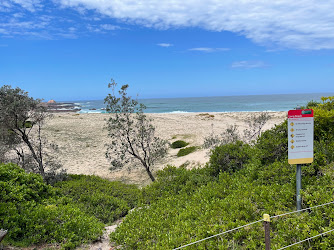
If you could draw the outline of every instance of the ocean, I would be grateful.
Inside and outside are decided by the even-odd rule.
[[[144,104],[146,107],[145,113],[176,113],[199,112],[242,112],[246,111],[250,112],[261,111],[287,111],[296,108],[298,105],[303,106],[312,100],[321,102],[321,96],[334,96],[334,93],[315,93],[311,94],[286,94],[264,95],[225,96],[215,97],[202,97],[180,98],[166,98],[144,99],[138,99],[139,102]],[[82,101],[65,101],[76,103],[74,104],[82,109],[78,113],[105,113],[105,107],[104,100],[86,100]]]

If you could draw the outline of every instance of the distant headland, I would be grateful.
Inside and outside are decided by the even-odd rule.
[[[48,111],[53,113],[64,112],[77,112],[81,110],[80,106],[72,102],[57,102],[54,100],[50,100],[47,102],[43,102],[42,105],[47,108]]]

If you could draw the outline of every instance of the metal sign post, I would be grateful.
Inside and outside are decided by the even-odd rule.
[[[314,118],[312,109],[297,109],[295,110],[290,110],[288,113],[288,162],[291,164],[297,164],[296,175],[296,189],[297,211],[301,209],[301,196],[300,192],[301,188],[301,164],[312,163],[313,161],[313,142]]]
[[[301,196],[300,192],[301,188],[301,164],[297,164],[296,173],[296,197],[297,207],[297,211],[301,210]]]

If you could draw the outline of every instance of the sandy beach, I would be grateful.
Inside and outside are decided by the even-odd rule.
[[[105,156],[106,148],[105,146],[109,141],[105,127],[109,114],[94,114],[58,113],[50,120],[46,122],[45,129],[45,134],[49,142],[55,142],[59,147],[58,158],[68,173],[76,174],[95,175],[111,180],[120,180],[129,183],[143,184],[151,182],[150,181],[145,171],[139,165],[134,167],[131,171],[127,168],[111,172],[109,169],[110,165]],[[247,126],[247,122],[253,115],[260,114],[257,112],[236,112],[234,113],[206,113],[183,113],[173,114],[167,113],[157,114],[148,114],[149,117],[153,119],[153,123],[156,128],[156,135],[167,140],[171,143],[177,140],[183,140],[189,143],[189,146],[202,146],[205,137],[209,136],[211,133],[218,134],[222,133],[229,125],[237,125],[241,133]],[[167,156],[161,161],[154,166],[154,171],[161,169],[168,165],[180,166],[186,162],[190,168],[195,166],[204,165],[208,160],[208,154],[209,150],[200,148],[196,151],[186,156],[180,157],[176,156],[178,149],[170,149]],[[287,112],[270,112],[271,119],[266,124],[264,129],[268,129],[281,122],[286,118]]]

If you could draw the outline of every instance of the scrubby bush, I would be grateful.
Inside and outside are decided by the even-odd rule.
[[[209,171],[210,174],[214,176],[218,176],[220,172],[234,172],[243,168],[245,164],[249,162],[253,153],[251,146],[241,141],[238,141],[234,143],[225,144],[217,147],[211,150],[211,154],[210,159],[206,167]]]
[[[281,161],[287,159],[288,155],[288,131],[287,119],[282,124],[276,125],[272,128],[268,130],[263,132],[256,142],[255,146],[258,150],[258,157],[260,161],[261,159],[262,164],[267,164],[272,163],[276,161]]]
[[[198,170],[188,170],[180,168],[169,167],[158,173],[157,182],[143,189],[144,204],[126,217],[122,224],[111,235],[111,240],[125,249],[172,249],[222,232],[255,221],[262,219],[264,213],[276,215],[296,210],[296,187],[295,166],[287,163],[287,147],[288,141],[287,120],[271,129],[262,133],[254,145],[249,145],[239,141],[217,147],[211,151],[210,161],[204,169]],[[332,135],[333,127],[330,104],[315,106],[315,123],[314,162],[302,167],[302,208],[323,204],[333,200],[334,165],[334,141]],[[330,230],[334,227],[333,203],[325,206],[315,208],[307,212],[303,212],[272,219],[271,224],[271,245],[273,249],[278,249],[293,243]],[[264,243],[263,225],[259,222],[240,230],[204,241],[187,248],[192,249],[264,249]],[[324,237],[318,237],[298,245],[295,249],[334,249],[334,235],[328,234]],[[325,110],[326,116],[322,113],[320,109]]]
[[[176,141],[171,144],[171,148],[175,149],[180,148],[186,147],[186,146],[190,144],[186,142],[181,140],[178,140]]]
[[[315,140],[334,140],[334,96],[332,97],[322,97],[322,99],[323,103],[319,104],[315,107],[313,108],[314,112],[314,136]]]
[[[195,187],[191,193],[182,192],[182,180],[178,181],[177,192],[172,191],[170,195],[165,194],[150,204],[134,211],[126,217],[122,223],[111,236],[111,240],[120,245],[125,249],[172,249],[222,232],[261,219],[264,213],[275,215],[295,210],[295,168],[291,166],[285,161],[277,162],[265,166],[251,163],[244,168],[232,174],[221,172],[218,179]],[[334,224],[334,218],[331,214],[334,204],[319,209],[315,209],[311,212],[291,215],[272,220],[271,225],[272,234],[271,239],[273,249],[277,249],[292,243],[331,229]],[[225,235],[207,240],[195,245],[189,249],[229,249],[233,248],[250,249],[264,249],[264,235],[262,222]],[[331,190],[334,174],[332,167],[328,166],[320,170],[327,174],[315,177],[304,171],[303,180],[303,206],[307,207],[331,201],[333,193],[327,191]],[[301,244],[299,249],[306,249],[312,246],[324,246],[328,249],[334,247],[334,235],[329,235],[326,237],[318,238],[309,243]],[[175,173],[175,169],[169,169],[170,172]]]
[[[168,166],[165,168],[157,172],[157,181],[146,187],[142,189],[142,197],[141,201],[145,204],[150,204],[155,201],[164,197],[173,195],[173,194],[177,195],[183,193],[187,194],[191,194],[197,190],[200,187],[208,183],[214,179],[207,173],[207,169],[203,168],[197,168],[189,170],[184,167],[179,167],[179,168],[172,166]]]
[[[199,148],[195,146],[192,146],[190,147],[183,148],[178,151],[177,156],[178,157],[184,156],[194,152]]]
[[[70,180],[59,182],[56,185],[61,193],[67,197],[72,198],[75,203],[85,212],[96,217],[105,223],[110,223],[126,215],[130,209],[134,207],[137,203],[140,190],[134,185],[129,185],[118,182],[111,182],[96,176],[74,175],[70,175]]]
[[[83,212],[69,199],[61,196],[57,190],[51,186],[44,183],[43,179],[40,175],[31,173],[29,174],[25,173],[23,169],[13,164],[0,164],[0,226],[8,230],[8,234],[4,240],[4,244],[10,244],[16,246],[20,246],[37,245],[47,243],[56,243],[61,244],[65,248],[73,248],[80,244],[94,240],[101,236],[104,225],[95,218],[87,215]]]
[[[241,136],[238,131],[238,126],[236,125],[231,125],[227,127],[224,132],[219,135],[216,135],[212,132],[209,136],[204,138],[204,141],[203,148],[210,149],[211,149],[220,145],[231,143],[234,143],[240,140],[242,140]]]
[[[321,103],[313,100],[312,100],[308,102],[305,108],[308,109],[312,109],[316,107]]]

